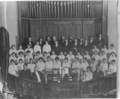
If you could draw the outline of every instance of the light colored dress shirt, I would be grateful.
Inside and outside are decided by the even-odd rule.
[[[39,45],[35,45],[34,48],[34,49],[35,54],[38,50],[41,54],[41,47]]]
[[[37,65],[36,63],[38,71],[41,71],[41,73],[44,69],[45,71],[45,63],[43,62],[37,62]]]
[[[65,56],[64,55],[60,55],[58,56],[60,60],[64,60]]]
[[[108,69],[108,64],[107,63],[103,63],[103,61],[100,65],[100,69],[105,73]]]
[[[51,71],[53,68],[53,62],[51,61],[47,62],[49,61],[45,62],[46,70],[47,71]]]
[[[52,55],[49,57],[53,60],[56,60],[54,59],[58,56],[56,55]]]
[[[15,72],[18,72],[18,69],[16,65],[10,65],[9,67],[9,71],[8,72],[13,75],[16,76],[17,76],[19,75]]]
[[[73,62],[72,68],[79,69],[80,67],[80,63],[78,62]]]
[[[14,53],[18,53],[17,52],[16,48],[15,50],[11,49],[9,51],[9,55],[11,55],[14,51]]]
[[[83,82],[87,81],[92,80],[93,76],[92,72],[85,72],[85,73],[84,77]]]
[[[47,53],[51,52],[51,46],[49,44],[45,44],[43,47],[43,52],[47,52]]]
[[[116,69],[117,69],[116,65],[110,64],[109,68],[108,69],[108,74],[111,74],[117,71]]]
[[[32,74],[34,71],[35,64],[31,63],[33,64],[28,64],[27,66],[27,70],[28,68],[31,72]]]
[[[90,55],[84,55],[84,57],[88,60],[92,59],[91,58]]]
[[[69,61],[74,60],[74,55],[69,55],[68,53],[67,57]]]
[[[32,48],[28,49],[29,48],[25,49],[25,53],[28,51],[30,51],[31,56],[33,53],[33,49]]]

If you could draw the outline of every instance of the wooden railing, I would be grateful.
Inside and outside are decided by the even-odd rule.
[[[11,91],[15,91],[17,93],[21,95],[34,96],[40,97],[44,99],[45,98],[52,98],[52,97],[56,98],[60,97],[58,98],[79,98],[84,96],[82,95],[87,95],[87,94],[91,95],[101,93],[105,93],[111,90],[116,88],[116,73],[112,73],[114,74],[111,74],[107,76],[97,79],[96,79],[89,81],[81,83],[71,83],[73,82],[67,83],[58,83],[42,84],[38,83],[28,80],[13,76],[13,75],[8,74],[7,78],[8,86]]]

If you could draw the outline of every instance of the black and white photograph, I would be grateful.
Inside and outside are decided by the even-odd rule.
[[[118,98],[120,90],[119,86],[120,82],[119,78],[120,74],[119,67],[119,50],[120,42],[119,44],[120,24],[120,1],[118,0],[66,0],[37,0],[29,1],[0,1],[0,99],[62,99],[101,98]]]

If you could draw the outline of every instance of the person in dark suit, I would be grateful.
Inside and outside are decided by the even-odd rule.
[[[53,51],[57,54],[55,55],[59,55],[61,50],[61,47],[58,43],[58,41],[55,41],[55,45],[53,47]]]
[[[68,39],[68,42],[70,46],[71,47],[69,47],[71,51],[74,43],[73,37],[70,35]]]
[[[78,40],[76,39],[74,39],[74,42],[72,50],[74,55],[76,55],[78,50],[78,45],[79,47]]]
[[[69,77],[67,73],[66,74],[65,69],[62,69],[62,79],[61,83],[68,83],[69,81]]]
[[[40,37],[38,41],[40,46],[41,46],[41,50],[42,49],[44,44],[46,43],[44,42],[42,37]]]
[[[48,45],[49,43],[51,47],[51,38],[48,36],[46,36],[46,41],[48,41]]]
[[[55,46],[56,36],[53,35],[51,39],[51,47],[53,48]]]
[[[84,43],[83,44],[83,39],[81,37],[78,48],[80,52],[82,52]]]
[[[97,43],[95,43],[98,48],[101,48],[104,44],[104,39],[102,38],[102,34],[100,33],[98,37],[98,39],[97,37],[95,42]]]
[[[93,73],[93,79],[96,79],[104,76],[104,72],[100,70],[100,67],[97,63],[96,68],[96,69]]]
[[[32,80],[39,83],[45,83],[45,78],[42,72],[38,71],[36,65],[34,68],[34,73],[32,75]]]
[[[65,37],[63,36],[61,36],[59,43],[60,46],[63,47],[65,43]]]
[[[34,46],[34,42],[32,40],[30,36],[28,39],[28,41],[26,46],[27,48],[28,43],[31,47],[32,49]]]
[[[86,50],[87,52],[89,48],[88,44],[88,41],[86,39],[84,42],[83,48],[85,53]]]
[[[63,47],[63,52],[67,54],[70,50],[69,43],[68,44],[68,39],[65,40],[65,45]]]
[[[23,71],[22,69],[19,73],[19,77],[26,79],[29,79],[30,81],[31,77],[31,73],[30,70],[27,69],[27,65],[25,63],[23,66]]]
[[[92,36],[89,37],[88,45],[90,49],[92,49],[94,45],[94,41]]]

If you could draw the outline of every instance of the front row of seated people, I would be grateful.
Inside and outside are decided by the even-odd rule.
[[[78,80],[83,82],[86,81],[100,77],[116,72],[116,67],[117,69],[116,62],[116,55],[114,51],[108,54],[103,50],[102,50],[98,52],[97,50],[93,50],[93,54],[94,55],[90,56],[88,51],[87,50],[85,55],[81,55],[79,51],[75,57],[72,53],[72,51],[70,51],[68,55],[64,55],[63,52],[60,52],[60,55],[56,55],[54,51],[53,50],[51,55],[48,53],[44,52],[43,54],[39,52],[36,52],[36,54],[33,58],[33,55],[30,54],[30,51],[26,51],[26,55],[24,58],[24,54],[23,52],[19,52],[19,53],[17,56],[15,52],[11,53],[9,69],[9,73],[16,76],[20,76],[19,77],[31,80],[44,83],[45,81],[45,75],[46,71],[51,71],[54,69],[59,69],[59,74],[61,74],[63,79],[65,74],[70,75],[69,71],[69,67],[77,73],[77,78]]]

